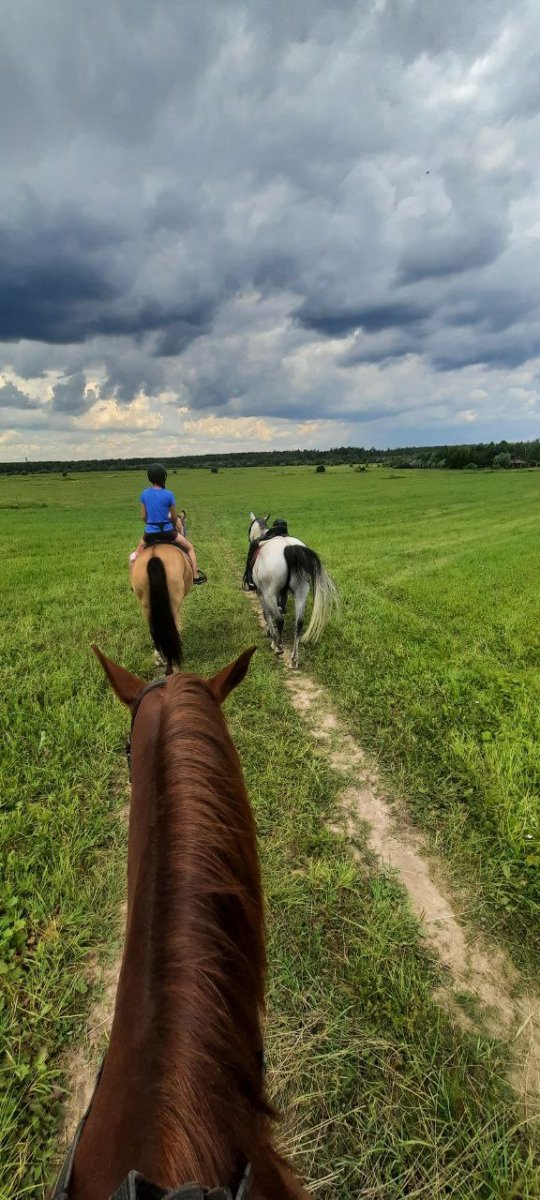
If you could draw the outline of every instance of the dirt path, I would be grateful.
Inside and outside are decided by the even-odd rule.
[[[349,835],[354,855],[353,838],[364,837],[383,867],[394,871],[407,892],[411,908],[421,922],[424,939],[446,968],[447,983],[438,996],[459,1023],[500,1038],[510,1046],[513,1060],[511,1082],[525,1103],[527,1115],[540,1114],[540,995],[524,991],[521,977],[505,953],[497,946],[467,929],[456,916],[448,887],[444,885],[445,864],[427,856],[426,846],[417,830],[405,824],[400,813],[398,833],[395,816],[376,770],[355,740],[342,729],[325,690],[302,672],[293,672],[284,664],[286,683],[293,706],[306,722],[332,767],[344,777],[344,789],[339,798],[335,828]],[[458,995],[465,992],[473,996],[478,1015],[477,1022],[458,1004]]]

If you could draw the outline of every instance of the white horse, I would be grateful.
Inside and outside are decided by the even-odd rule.
[[[281,655],[284,651],[282,640],[286,606],[289,593],[293,594],[295,606],[295,624],[291,666],[297,669],[299,664],[299,642],[318,641],[338,601],[336,585],[323,567],[318,554],[296,538],[288,536],[275,536],[260,545],[252,570],[253,582],[260,597],[271,645],[276,654]],[[268,529],[268,518],[258,518],[251,511],[248,535],[250,543],[261,537]],[[310,584],[313,590],[313,607],[307,630],[303,633],[304,616]]]

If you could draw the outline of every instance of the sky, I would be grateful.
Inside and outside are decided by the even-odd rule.
[[[540,430],[540,7],[535,0],[325,0],[96,0],[79,6],[68,0],[4,0],[0,22],[0,448],[1,460],[174,455],[271,448],[431,444],[537,437]]]

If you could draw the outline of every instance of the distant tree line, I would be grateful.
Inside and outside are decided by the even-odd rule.
[[[405,469],[463,469],[527,467],[540,466],[540,439],[528,442],[494,442],[469,445],[443,445],[431,447],[408,447],[384,450],[359,447],[340,447],[327,450],[286,450],[233,452],[224,454],[159,457],[169,470],[195,468],[213,471],[235,467],[310,465],[382,465]],[[63,473],[70,469],[78,472],[97,471],[144,471],[152,458],[151,454],[145,458],[70,460],[51,460],[40,462],[26,462],[0,463],[0,473],[10,475],[45,473]]]
[[[472,469],[528,467],[540,466],[540,439],[527,442],[509,442],[505,440],[497,442],[429,447],[410,447],[387,451],[381,456],[387,465],[404,468]]]

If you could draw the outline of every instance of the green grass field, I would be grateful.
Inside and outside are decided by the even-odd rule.
[[[318,647],[303,649],[303,666],[326,683],[343,720],[361,743],[377,754],[389,786],[445,856],[466,915],[494,931],[530,971],[538,944],[539,605],[540,473],[355,472],[290,469],[174,473],[170,479],[211,582],[190,594],[184,609],[186,667],[208,674],[255,640],[261,646],[246,682],[229,703],[228,712],[257,816],[267,900],[270,962],[269,1079],[278,1104],[286,1113],[282,1137],[321,1198],[539,1198],[540,1170],[532,1135],[505,1082],[505,1049],[484,1037],[458,1032],[432,997],[440,979],[436,964],[425,954],[401,889],[377,870],[369,855],[355,864],[344,841],[326,826],[339,785],[289,702],[280,668],[272,659],[250,603],[239,590],[250,509],[288,517],[291,530],[319,551],[342,591],[342,611]],[[125,872],[125,826],[119,815],[127,797],[123,744],[127,716],[109,693],[88,646],[92,640],[132,670],[152,676],[149,639],[127,581],[127,553],[138,537],[137,500],[143,477],[130,473],[0,480],[0,524],[2,535],[2,908],[0,918],[0,1032],[3,1052],[0,1086],[0,1198],[41,1197],[55,1157],[63,1091],[62,1051],[81,1040],[89,1001],[89,964],[115,947]]]

